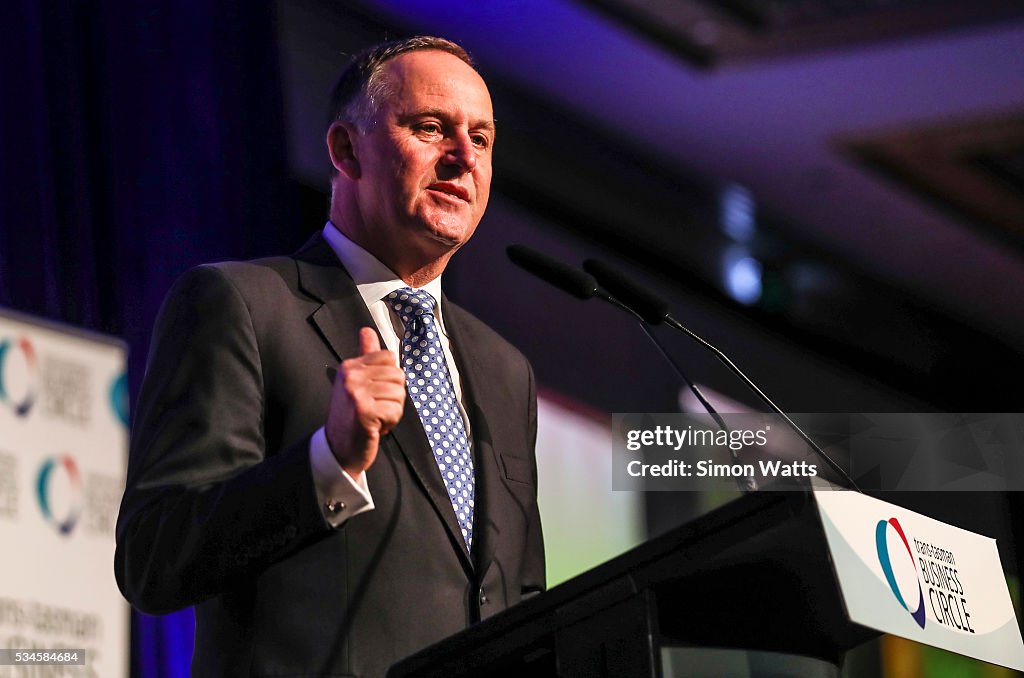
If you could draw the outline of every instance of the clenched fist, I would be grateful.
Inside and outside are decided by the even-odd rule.
[[[328,444],[339,465],[352,477],[369,468],[374,462],[381,437],[390,431],[400,420],[406,398],[405,373],[397,365],[397,358],[393,352],[382,350],[377,333],[369,327],[360,328],[360,356],[342,361],[334,383],[325,431]]]

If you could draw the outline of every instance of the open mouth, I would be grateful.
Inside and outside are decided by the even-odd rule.
[[[444,195],[450,198],[459,200],[465,202],[469,202],[469,193],[467,189],[457,184],[446,182],[439,182],[428,186],[428,190]]]

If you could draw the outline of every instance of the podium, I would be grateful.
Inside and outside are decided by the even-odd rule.
[[[414,678],[467,676],[553,678],[637,677],[662,678],[660,648],[676,646],[738,648],[807,656],[838,665],[845,651],[879,634],[850,621],[845,608],[814,494],[806,490],[749,493],[722,507],[639,546],[575,578],[483,621],[392,666],[388,678]]]

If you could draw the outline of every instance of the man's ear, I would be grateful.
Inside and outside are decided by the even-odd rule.
[[[348,122],[336,121],[330,127],[327,133],[326,142],[328,150],[333,166],[341,173],[350,179],[358,179],[360,175],[360,169],[353,142],[357,133],[355,126]]]

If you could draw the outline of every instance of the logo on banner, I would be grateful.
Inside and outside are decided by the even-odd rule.
[[[0,401],[8,403],[13,409],[16,415],[23,417],[31,410],[38,396],[39,388],[39,374],[38,359],[32,343],[24,336],[14,340],[7,338],[0,340]]]
[[[880,520],[876,527],[876,546],[880,565],[892,592],[896,599],[922,629],[926,626],[924,595],[919,579],[918,571],[914,556],[902,527],[894,516],[888,520]],[[898,577],[903,580],[902,586],[893,567],[894,562],[901,573],[913,572],[912,578],[917,590],[917,604],[912,610],[906,600],[913,600],[913,585],[906,581],[910,576]],[[892,558],[889,549],[889,535],[891,530],[897,534],[904,549],[897,548],[896,561]],[[909,570],[902,560],[904,550],[909,561]]]
[[[129,426],[129,400],[127,374],[122,372],[118,377],[115,378],[110,387],[109,394],[110,405],[117,419],[125,426]]]
[[[69,535],[74,528],[81,514],[82,477],[77,465],[71,455],[49,457],[40,467],[36,482],[37,498],[40,509],[46,521],[53,525],[61,535]]]

